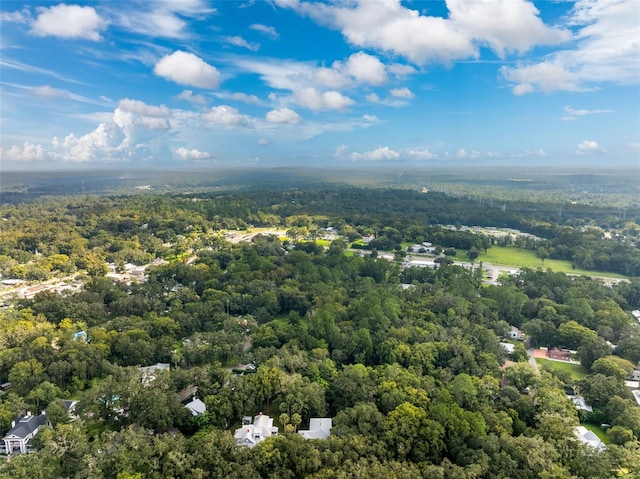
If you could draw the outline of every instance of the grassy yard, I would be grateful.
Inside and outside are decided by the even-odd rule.
[[[573,380],[578,381],[582,379],[588,375],[588,372],[582,365],[549,360],[542,358],[536,358],[536,361],[540,366],[545,365],[549,367],[559,371],[563,371],[568,374]]]
[[[534,251],[523,249],[519,249],[512,246],[507,247],[493,246],[488,249],[487,253],[481,252],[476,261],[477,262],[481,261],[499,265],[512,266],[520,268],[526,267],[535,269],[536,268],[549,269],[555,272],[560,272],[568,274],[573,274],[597,276],[603,276],[617,278],[627,278],[619,274],[606,272],[590,271],[573,268],[570,261],[562,260],[546,259],[543,263],[536,255]]]
[[[583,426],[587,429],[595,433],[601,441],[605,444],[609,444],[610,440],[606,431],[599,426],[594,424],[586,423],[582,423],[581,425]]]

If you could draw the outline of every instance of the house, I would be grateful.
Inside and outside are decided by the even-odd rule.
[[[632,390],[631,392],[635,399],[639,407],[640,405],[640,390],[636,389],[637,390]]]
[[[639,368],[635,368],[629,376],[628,379],[632,381],[640,381],[640,370]]]
[[[607,448],[604,443],[598,438],[596,434],[590,431],[583,426],[578,426],[574,428],[574,433],[577,439],[587,445],[600,451],[602,451]]]
[[[332,418],[311,418],[309,428],[308,430],[301,430],[297,432],[306,439],[326,439],[330,436],[330,432],[332,427]]]
[[[43,413],[37,416],[33,416],[29,411],[27,414],[12,422],[12,427],[3,438],[5,449],[7,454],[18,453],[25,453],[29,452],[29,443],[36,434],[41,426],[45,425],[47,416]]]
[[[522,332],[516,327],[512,326],[508,332],[507,335],[510,339],[520,340],[524,340],[524,336]]]
[[[185,406],[191,413],[194,416],[198,416],[206,412],[206,406],[203,401],[199,399],[194,397],[191,402],[187,403]]]
[[[514,354],[515,350],[515,345],[510,343],[500,342],[500,346],[509,354]]]
[[[146,384],[155,379],[158,371],[165,371],[170,369],[170,363],[157,363],[150,366],[144,367],[140,367],[139,370],[142,374],[142,383]]]
[[[254,417],[254,420],[252,424],[247,421],[248,417],[243,418],[243,426],[235,430],[234,435],[237,444],[247,446],[251,448],[261,441],[278,434],[278,427],[273,426],[273,418],[261,413]]]
[[[640,310],[636,310],[632,311],[632,315],[639,323],[640,321]]]
[[[592,412],[593,411],[592,407],[586,404],[584,397],[577,395],[566,395],[566,397],[572,401],[576,407],[577,410],[580,411]]]
[[[556,347],[547,350],[547,357],[551,359],[559,360],[564,361],[571,361],[571,352],[566,350],[562,350]]]

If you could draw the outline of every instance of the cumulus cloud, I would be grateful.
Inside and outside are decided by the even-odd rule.
[[[251,25],[250,26],[249,28],[253,30],[261,33],[271,38],[272,39],[276,39],[280,36],[274,27],[256,23]]]
[[[240,114],[237,109],[227,105],[222,105],[213,107],[207,112],[202,114],[201,117],[203,121],[220,125],[227,127],[248,126],[248,118],[245,116]]]
[[[164,153],[165,148],[163,138],[171,129],[170,117],[171,113],[169,109],[163,105],[159,106],[149,105],[139,100],[123,99],[118,104],[110,120],[99,124],[95,130],[79,137],[72,133],[61,139],[54,137],[52,144],[54,150],[50,155],[52,159],[64,161],[85,162],[145,161],[151,159],[157,154]]]
[[[53,36],[61,38],[80,38],[95,41],[101,40],[100,32],[106,28],[108,22],[101,18],[93,7],[88,6],[70,5],[60,4],[49,8],[43,7],[39,7],[37,16],[31,24],[31,33],[40,36]]]
[[[419,149],[411,149],[406,152],[408,156],[418,160],[428,160],[437,159],[438,155],[433,153],[427,148],[421,150]]]
[[[176,96],[176,99],[181,99],[193,104],[202,105],[206,104],[206,100],[204,96],[197,94],[194,95],[192,90],[184,90]]]
[[[178,84],[208,89],[214,89],[218,87],[220,82],[220,73],[215,67],[208,64],[199,57],[191,53],[182,51],[177,51],[172,54],[162,57],[154,67],[154,73],[159,76]]]
[[[514,94],[526,94],[537,90],[546,91],[574,91],[591,89],[593,84],[608,82],[624,85],[636,84],[640,74],[640,43],[638,39],[640,32],[640,11],[636,0],[577,0],[567,22],[576,29],[574,46],[551,54],[541,63],[501,69],[503,77],[508,81],[515,83]]]
[[[514,94],[521,95],[535,91],[537,89],[546,92],[561,90],[568,91],[578,91],[583,89],[580,85],[579,80],[576,75],[566,70],[558,64],[547,62],[537,64],[512,68],[508,67],[501,67],[500,72],[505,79],[516,84],[513,88]]]
[[[295,91],[293,96],[295,101],[300,105],[309,109],[317,111],[320,110],[342,110],[352,106],[355,102],[350,98],[343,95],[337,91],[330,91],[320,92],[314,88],[311,87],[307,88],[302,88]]]
[[[272,88],[283,89],[293,91],[299,88],[311,87],[315,88],[335,90],[366,84],[376,86],[386,83],[388,79],[386,67],[377,57],[361,52],[356,52],[343,61],[336,60],[329,66],[318,66],[310,62],[300,62],[271,58],[234,58],[233,62],[237,68],[260,75],[261,79]]]
[[[402,87],[404,88],[398,88],[392,89],[391,88],[390,93],[392,97],[407,99],[411,99],[415,96],[414,95],[409,88],[405,87]]]
[[[288,124],[295,124],[300,122],[301,118],[295,111],[285,107],[280,109],[269,111],[266,115],[266,121],[271,123]]]
[[[603,152],[607,151],[602,147],[595,141],[591,140],[585,140],[577,144],[578,152],[584,153]]]
[[[207,152],[200,151],[196,149],[192,149],[190,150],[181,146],[180,148],[176,149],[175,152],[182,160],[201,160],[199,161],[210,159],[211,155]]]
[[[351,159],[355,161],[363,160],[370,161],[393,160],[400,158],[400,153],[391,149],[387,146],[381,146],[374,150],[368,151],[363,153],[353,152],[351,155]]]
[[[386,83],[388,79],[385,66],[377,57],[362,52],[358,52],[349,57],[344,67],[344,72],[359,82],[374,85],[380,85]]]
[[[42,161],[48,159],[48,155],[43,149],[42,145],[36,145],[26,141],[22,146],[14,145],[9,148],[4,148],[0,147],[0,156],[6,161],[17,162]]]
[[[525,51],[536,45],[556,44],[570,38],[567,31],[546,26],[538,16],[539,11],[527,0],[477,0],[472,2],[460,0],[447,0],[448,18],[427,15],[403,6],[399,0],[376,1],[360,0],[330,4],[289,0],[275,0],[281,7],[290,8],[323,24],[340,31],[349,43],[358,47],[377,49],[402,56],[417,64],[423,64],[433,61],[449,63],[455,60],[478,56],[479,46],[487,46],[499,55],[509,51]]]
[[[224,37],[224,41],[228,44],[247,49],[254,52],[259,50],[261,44],[253,42],[249,42],[240,36],[227,36],[229,37]]]
[[[342,144],[336,148],[334,155],[335,158],[341,159],[345,157],[345,154],[348,149],[348,145]]]
[[[575,109],[570,106],[565,106],[563,109],[565,113],[564,114],[561,119],[565,121],[569,121],[576,120],[577,117],[595,114],[610,113],[614,111],[606,109],[595,110],[579,109]]]
[[[269,142],[268,140],[264,138],[259,138],[257,142],[259,146],[265,146],[269,144]]]

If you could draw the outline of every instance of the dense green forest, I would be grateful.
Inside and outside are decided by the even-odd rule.
[[[640,308],[639,211],[569,205],[560,213],[551,205],[512,201],[507,208],[435,192],[324,186],[317,188],[201,192],[197,194],[55,197],[0,207],[0,271],[4,277],[33,281],[76,276],[84,285],[77,292],[39,292],[33,298],[12,300],[0,313],[0,383],[12,383],[0,396],[0,433],[5,434],[18,414],[47,412],[48,423],[32,441],[35,452],[0,462],[0,477],[15,478],[442,478],[632,478],[640,476],[640,409],[623,381],[640,361],[640,326],[628,312]],[[495,284],[484,283],[481,268],[470,269],[441,260],[438,268],[408,266],[402,262],[407,244],[429,242],[446,251],[490,249],[493,238],[443,224],[515,228],[535,236],[514,238],[513,245],[572,262],[576,267],[621,273],[630,280],[609,284],[586,277],[526,269]],[[532,366],[523,341],[514,341],[514,352],[509,355],[500,343],[513,326],[525,331],[529,345],[573,349],[585,373],[579,377],[548,365]],[[281,433],[250,448],[237,446],[233,434],[244,416],[263,412],[275,418]],[[158,257],[166,260],[147,269],[147,279],[129,284],[108,279],[106,261],[121,270],[127,262],[144,266]],[[580,424],[608,425],[606,450],[595,450],[575,439],[573,428]],[[306,440],[295,431],[306,426],[312,417],[333,417],[333,429],[328,440]],[[235,243],[225,232],[267,227],[286,230],[286,237],[265,234]],[[206,404],[207,412],[194,418],[180,400],[182,391],[191,391]],[[138,367],[167,362],[172,368],[147,381]],[[578,411],[566,392],[581,393],[593,411]],[[62,400],[77,400],[74,419],[68,415]],[[365,235],[376,237],[361,250],[350,247]],[[392,261],[378,257],[380,251],[395,252]],[[338,238],[321,241],[329,228]]]

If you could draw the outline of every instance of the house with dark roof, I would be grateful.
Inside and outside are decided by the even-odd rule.
[[[43,413],[37,416],[33,416],[28,411],[27,415],[23,416],[12,422],[12,428],[3,438],[5,449],[7,454],[18,453],[25,453],[29,452],[29,443],[38,431],[40,427],[46,424],[46,415]]]

